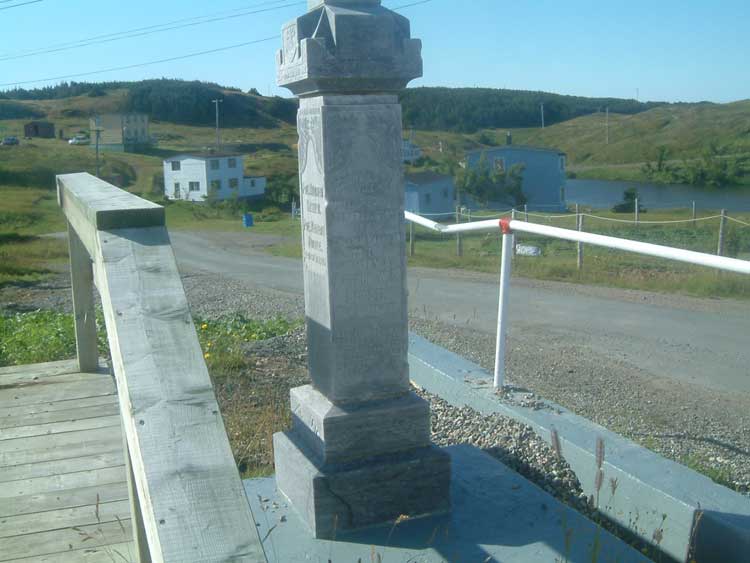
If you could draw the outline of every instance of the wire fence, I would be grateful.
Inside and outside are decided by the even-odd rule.
[[[613,217],[611,213],[579,209],[568,213],[550,213],[513,209],[471,210],[462,207],[451,213],[420,214],[443,224],[483,221],[510,217],[524,221],[662,245],[724,256],[748,258],[750,253],[750,214],[733,217],[726,213],[698,216],[694,209],[650,211],[654,218],[643,219],[644,211],[630,211],[630,217]],[[633,268],[650,275],[659,270],[658,259],[652,263],[642,262],[636,265],[606,249],[594,248],[584,250],[582,244],[525,234],[517,237],[517,243],[521,248],[523,255],[553,257],[561,267],[583,270],[586,262],[601,269],[604,260],[614,270],[618,268]],[[412,257],[420,253],[418,247],[421,242],[430,244],[421,251],[428,255],[454,255],[459,258],[473,260],[499,258],[499,246],[496,234],[478,233],[447,234],[430,231],[419,226],[409,225],[409,252]],[[455,239],[455,251],[444,247]]]

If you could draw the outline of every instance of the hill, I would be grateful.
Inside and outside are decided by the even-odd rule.
[[[544,104],[545,123],[551,125],[578,117],[595,113],[609,107],[611,112],[623,114],[636,114],[665,104],[661,102],[641,103],[635,100],[608,98],[590,98],[555,94],[543,92],[480,88],[423,88],[406,89],[400,96],[403,107],[405,126],[420,129],[472,133],[481,129],[502,128],[537,127],[541,125],[541,104]]]
[[[436,130],[469,133],[488,128],[515,127],[535,127],[541,123],[540,104],[545,105],[545,122],[550,125],[597,112],[608,106],[613,113],[634,114],[666,104],[659,102],[642,103],[635,100],[570,96],[544,92],[481,88],[446,88],[422,87],[405,90],[400,97],[403,105],[405,126],[423,130]],[[113,91],[128,92],[120,109],[147,112],[155,119],[195,125],[210,125],[214,117],[210,101],[219,97],[225,98],[223,110],[228,122],[238,126],[272,126],[274,119],[294,123],[296,101],[285,98],[262,98],[253,90],[245,94],[238,89],[205,82],[161,79],[134,82],[80,83],[74,82],[38,89],[15,89],[0,93],[0,98],[29,101],[51,100],[85,96],[99,97]]]

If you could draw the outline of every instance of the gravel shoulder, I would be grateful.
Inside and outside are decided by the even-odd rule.
[[[509,339],[508,374],[509,383],[564,406],[667,457],[692,466],[750,495],[750,395],[738,392],[728,393],[654,375],[612,354],[604,355],[589,348],[586,342],[568,334],[564,340],[557,333],[534,326],[510,331]],[[294,320],[303,316],[303,300],[301,296],[254,286],[214,274],[192,273],[184,276],[183,281],[194,314],[205,319],[236,313],[260,319],[280,316]],[[422,318],[415,314],[410,320],[411,330],[491,371],[494,359],[494,337],[474,329]],[[67,277],[62,275],[52,281],[28,287],[7,287],[0,290],[0,308],[10,312],[46,308],[70,311],[70,289]],[[622,299],[681,299],[636,292],[611,291]],[[279,348],[274,354],[291,356],[297,366],[301,352],[298,345]],[[592,291],[598,294],[611,290],[574,286],[570,291]],[[565,485],[566,495],[576,497],[575,486],[572,481]],[[688,300],[696,306],[703,306],[699,300]],[[550,474],[547,467],[541,466],[539,470]],[[733,305],[717,302],[719,308]],[[521,441],[530,444],[529,435]],[[495,432],[499,441],[503,432]],[[486,448],[486,441],[476,444]]]

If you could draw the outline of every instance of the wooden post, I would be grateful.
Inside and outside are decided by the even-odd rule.
[[[410,221],[409,224],[409,256],[412,257],[415,255],[415,240],[414,227],[414,223]]]
[[[68,233],[72,292],[77,354],[79,368],[81,372],[95,373],[98,368],[98,354],[96,322],[94,300],[93,267],[88,252],[75,231],[69,224]]]
[[[457,253],[458,258],[463,256],[463,247],[462,242],[461,233],[456,233]],[[461,223],[460,216],[460,207],[456,207],[456,212],[455,217],[456,223]]]
[[[718,247],[717,254],[720,256],[724,256],[725,246],[725,242],[726,228],[727,220],[726,209],[721,209],[721,216],[719,234]]]
[[[693,227],[695,228],[697,225],[697,215],[696,202],[694,199],[692,202],[692,213]]]
[[[577,267],[578,271],[582,271],[583,267],[584,255],[584,248],[582,242],[577,242]],[[579,232],[583,231],[584,223],[584,216],[581,214],[579,214],[577,220],[577,229]]]
[[[639,198],[635,197],[635,223],[637,227],[639,225],[640,215],[639,202]]]
[[[529,222],[528,205],[526,204],[524,204],[524,210],[525,218],[525,222]]]
[[[133,539],[136,555],[136,563],[151,563],[151,558],[139,499],[127,439],[127,435],[123,421],[122,430],[124,455],[126,470],[131,517],[131,523],[133,530]]]
[[[515,234],[513,234],[513,239],[512,256],[515,257],[517,253],[516,246],[516,241]],[[515,206],[511,211],[511,220],[516,220],[516,211]]]

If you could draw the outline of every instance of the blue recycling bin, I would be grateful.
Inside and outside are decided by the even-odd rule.
[[[249,228],[254,226],[254,219],[252,214],[250,213],[245,213],[243,216],[243,225],[245,228]]]

